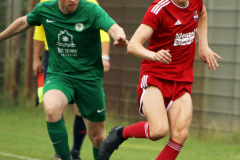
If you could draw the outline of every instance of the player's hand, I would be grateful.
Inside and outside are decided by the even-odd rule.
[[[40,58],[36,58],[36,60],[34,57],[33,63],[33,67],[34,75],[37,76],[37,74],[43,72],[42,62]]]
[[[127,39],[123,37],[119,37],[115,40],[114,45],[117,47],[126,47],[127,46],[129,41]]]
[[[212,70],[216,70],[216,68],[220,66],[218,64],[216,58],[221,59],[221,58],[218,54],[214,53],[208,46],[206,47],[199,48],[199,56],[202,61],[206,63],[207,63],[208,67],[209,70],[214,69]]]
[[[170,52],[170,50],[165,50],[161,49],[163,50],[158,51],[154,56],[153,60],[156,62],[158,62],[158,61],[164,64],[169,64],[171,61],[171,57],[172,59]]]

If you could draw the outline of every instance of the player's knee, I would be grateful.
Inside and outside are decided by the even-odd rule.
[[[50,117],[54,115],[55,111],[55,109],[51,107],[52,108],[49,107],[47,108],[45,108],[45,112],[47,117]]]
[[[52,108],[46,108],[45,110],[47,118],[48,117],[54,117],[55,113],[56,113],[56,109],[51,107]]]
[[[169,131],[169,127],[165,126],[167,127],[161,127],[150,130],[150,139],[154,141],[164,138],[168,133]]]
[[[51,122],[53,122],[57,121],[62,118],[62,116],[61,109],[58,107],[53,105],[51,106],[45,106],[45,111],[47,120]]]
[[[187,140],[188,136],[188,129],[184,129],[180,130],[172,131],[171,136],[172,134],[171,138],[172,136],[172,139],[174,139],[181,143],[182,144]]]
[[[104,140],[105,136],[104,135],[100,135],[99,133],[99,135],[95,134],[90,134],[92,135],[88,135],[90,140],[91,140],[91,141],[93,145],[94,146],[98,148],[99,148],[102,141]]]

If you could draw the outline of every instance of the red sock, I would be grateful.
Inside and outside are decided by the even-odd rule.
[[[183,146],[184,145],[178,144],[180,143],[174,142],[171,138],[168,143],[158,156],[156,159],[157,160],[175,160],[178,155],[180,151]]]
[[[128,126],[123,129],[123,138],[127,139],[128,138],[132,137],[137,138],[146,138],[150,139],[149,136],[149,126],[147,121],[142,121],[140,122],[139,122],[135,124]]]

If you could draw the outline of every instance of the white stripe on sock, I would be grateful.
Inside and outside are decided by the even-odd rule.
[[[182,148],[182,146],[171,141],[169,141],[168,144],[170,147],[178,151],[180,151]]]

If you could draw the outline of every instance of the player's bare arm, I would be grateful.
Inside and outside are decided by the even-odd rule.
[[[216,67],[220,67],[219,66],[217,62],[216,58],[221,59],[221,57],[217,54],[212,51],[209,47],[208,45],[207,34],[207,12],[205,6],[204,6],[201,13],[200,14],[198,30],[199,40],[199,55],[200,59],[208,65],[208,69],[211,70],[211,69],[216,70]]]
[[[118,47],[126,47],[128,44],[128,39],[127,41],[125,33],[124,31],[119,25],[115,24],[112,26],[111,27],[108,32],[114,40],[114,45]]]
[[[109,57],[110,43],[106,41],[107,42],[103,42],[101,43],[102,47],[102,60],[104,68],[104,72],[106,72],[110,70],[110,60],[109,62],[110,58]]]
[[[44,41],[42,41],[34,40],[33,43],[34,43],[33,52],[33,67],[34,75],[38,75],[37,74],[42,72],[43,70],[43,66],[41,58],[41,54],[44,48]]]
[[[169,64],[171,61],[171,59],[170,50],[161,50],[156,53],[152,51],[146,49],[143,44],[148,40],[154,31],[154,29],[148,25],[144,24],[141,24],[134,34],[129,43],[127,50],[129,54],[132,54],[139,58],[151,60],[158,62],[157,61],[161,62],[165,64]]]
[[[0,41],[2,41],[6,39],[16,35],[30,28],[31,26],[27,22],[27,16],[22,16],[24,17],[21,17],[14,21],[7,29],[0,33]]]

